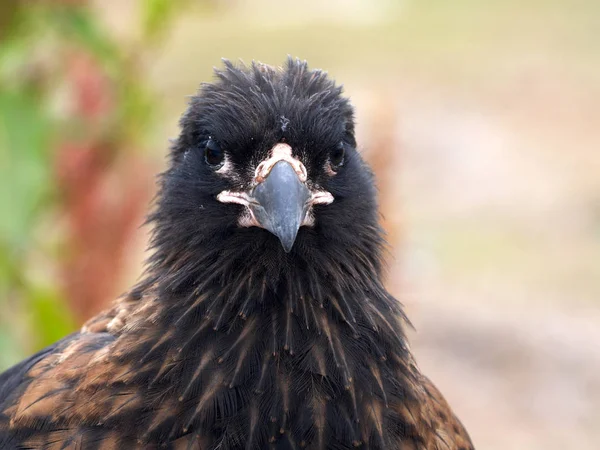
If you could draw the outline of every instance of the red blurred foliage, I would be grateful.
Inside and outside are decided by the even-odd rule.
[[[82,321],[103,309],[116,295],[121,275],[124,271],[124,256],[133,235],[141,223],[152,189],[152,175],[154,171],[140,153],[131,150],[131,143],[119,142],[119,136],[110,136],[110,130],[106,131],[107,118],[114,114],[116,105],[113,86],[109,78],[104,75],[100,66],[90,57],[83,53],[74,53],[68,60],[65,76],[70,87],[74,106],[72,112],[74,124],[81,124],[77,138],[68,138],[59,143],[56,156],[56,174],[61,196],[60,201],[68,225],[67,242],[68,253],[61,261],[61,269],[66,297],[77,320]]]
[[[89,123],[97,120],[103,116],[110,114],[115,105],[114,93],[110,81],[102,71],[92,57],[82,52],[75,52],[69,56],[66,72],[66,76],[72,86],[75,103],[74,113],[83,118]]]

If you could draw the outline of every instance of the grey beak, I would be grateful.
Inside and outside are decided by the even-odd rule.
[[[295,241],[299,229],[305,217],[308,201],[310,197],[310,192],[306,185],[300,181],[292,166],[288,162],[280,161],[274,165],[266,179],[254,189],[253,196],[257,203],[250,205],[257,221],[266,229],[278,237],[286,253],[289,253]]]

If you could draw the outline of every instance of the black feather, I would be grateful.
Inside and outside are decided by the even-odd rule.
[[[339,87],[321,71],[309,70],[306,63],[290,59],[282,69],[256,63],[240,68],[226,61],[215,83],[203,85],[181,120],[181,133],[171,149],[169,167],[161,176],[155,210],[148,219],[153,228],[151,254],[143,281],[105,317],[93,320],[88,331],[68,339],[75,342],[97,335],[96,348],[54,346],[0,376],[0,392],[12,400],[0,402],[0,441],[46,445],[50,439],[62,439],[60,432],[68,430],[74,443],[102,448],[101,442],[122,448],[147,447],[221,449],[347,449],[434,448],[437,423],[428,418],[430,395],[407,347],[403,331],[404,316],[400,304],[386,292],[381,281],[383,237],[379,224],[373,175],[355,148],[353,109]],[[291,251],[286,254],[277,237],[262,228],[237,226],[243,206],[221,203],[215,198],[221,191],[250,188],[256,165],[268,157],[271,147],[284,141],[307,169],[309,184],[331,192],[334,202],[314,207],[314,226],[301,227]],[[27,412],[24,391],[28,372],[55,352],[65,353],[45,368],[49,386],[61,388],[60,395],[51,390],[52,401],[63,406],[58,410],[44,404],[39,413]],[[219,176],[205,158],[204,149],[209,141],[224,154],[231,167],[229,177]],[[345,155],[332,176],[326,169],[330,155],[338,153],[342,144]],[[37,401],[49,392],[40,391],[26,393]]]

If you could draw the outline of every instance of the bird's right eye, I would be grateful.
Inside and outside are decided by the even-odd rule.
[[[212,168],[216,170],[223,166],[224,160],[224,153],[216,142],[212,139],[208,139],[204,144],[205,148],[204,151],[204,155],[206,163]]]
[[[332,171],[336,172],[343,166],[345,157],[345,147],[344,142],[340,142],[330,155],[330,159],[329,161]]]

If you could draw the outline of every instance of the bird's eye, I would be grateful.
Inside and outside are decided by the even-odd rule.
[[[218,169],[223,165],[224,161],[224,153],[215,141],[210,139],[205,142],[205,147],[204,154],[206,163],[214,169]]]
[[[345,156],[345,146],[343,142],[340,142],[335,149],[331,152],[330,157],[330,164],[333,171],[337,171],[344,164]]]

